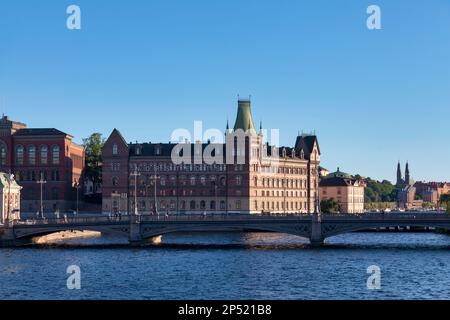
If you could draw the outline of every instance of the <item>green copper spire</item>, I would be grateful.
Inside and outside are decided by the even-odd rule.
[[[243,100],[239,99],[238,102],[238,109],[236,121],[234,126],[234,130],[241,129],[244,131],[251,129],[255,130],[254,124],[252,119],[251,110],[251,104],[250,100]]]

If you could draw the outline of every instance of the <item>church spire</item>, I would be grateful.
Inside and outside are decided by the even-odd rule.
[[[409,165],[407,161],[406,163],[405,176],[405,181],[406,185],[410,185],[411,180],[410,179]]]
[[[397,183],[396,183],[398,187],[402,182],[402,175],[400,161],[398,162],[397,171]]]

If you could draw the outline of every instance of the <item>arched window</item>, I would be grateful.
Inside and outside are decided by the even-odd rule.
[[[226,178],[225,177],[221,177],[220,180],[220,182],[222,186],[226,186]]]
[[[196,180],[195,176],[191,176],[190,179],[190,185],[193,186],[195,185],[196,181]]]
[[[185,210],[186,208],[186,203],[183,199],[180,203],[180,208],[181,210]]]
[[[24,151],[24,150],[23,146],[20,145],[16,147],[16,164],[19,165],[23,165]]]
[[[215,210],[216,208],[216,203],[214,200],[210,202],[210,208],[211,210]]]
[[[52,163],[55,164],[59,164],[60,162],[60,147],[58,145],[54,145],[52,148]]]
[[[201,175],[200,180],[201,185],[205,186],[206,184],[206,177],[204,176],[202,176]]]
[[[195,207],[196,205],[194,200],[190,201],[190,208],[191,210],[195,210]]]
[[[118,186],[119,182],[119,179],[117,177],[113,177],[112,180],[112,185],[114,186]]]
[[[118,148],[117,144],[113,144],[112,149],[112,154],[114,155],[118,155]]]
[[[34,145],[30,145],[28,148],[28,164],[31,165],[35,165],[36,161],[36,147]]]
[[[204,210],[206,207],[206,203],[203,199],[201,202],[200,200],[200,209]]]
[[[46,165],[48,162],[48,149],[47,145],[42,145],[40,148],[40,160],[41,164]]]
[[[7,153],[7,149],[6,144],[1,141],[0,142],[0,165],[6,165]]]
[[[225,201],[223,200],[221,201],[220,202],[220,208],[221,210],[225,210],[226,208]]]

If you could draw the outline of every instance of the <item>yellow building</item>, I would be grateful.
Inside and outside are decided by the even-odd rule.
[[[346,173],[342,172],[338,169],[335,173],[331,173],[322,179],[319,184],[319,195],[320,201],[331,199],[333,199],[337,201],[339,205],[339,211],[342,213],[364,213],[364,191],[365,185],[364,181],[356,179],[352,176]]]

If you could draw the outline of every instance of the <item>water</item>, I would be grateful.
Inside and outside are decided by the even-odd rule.
[[[162,246],[132,249],[120,244],[117,239],[102,238],[77,240],[66,240],[66,246],[53,248],[0,249],[0,299],[450,299],[450,236],[431,233],[353,233],[330,238],[325,248],[317,249],[310,248],[305,240],[291,235],[264,233],[202,233],[164,235]],[[67,290],[66,268],[70,265],[78,265],[81,269],[81,290]],[[367,268],[370,264],[381,267],[381,290],[367,290]]]

